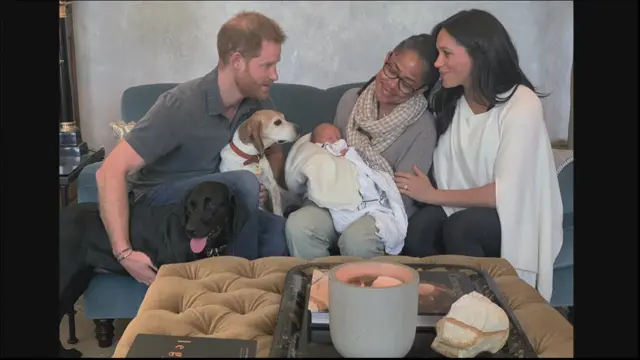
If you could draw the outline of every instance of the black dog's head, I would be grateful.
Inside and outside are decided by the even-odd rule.
[[[211,181],[201,183],[195,187],[185,196],[185,211],[186,219],[185,232],[190,241],[191,251],[196,254],[198,258],[212,256],[214,251],[223,247],[236,238],[236,234],[241,230],[247,219],[248,211],[242,204],[237,202],[226,185],[218,182]]]

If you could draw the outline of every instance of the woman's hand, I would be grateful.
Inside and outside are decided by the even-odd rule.
[[[437,195],[438,190],[434,188],[427,176],[415,165],[413,167],[415,174],[400,172],[395,173],[395,182],[398,187],[401,194],[406,195],[417,201],[425,203],[433,203]]]

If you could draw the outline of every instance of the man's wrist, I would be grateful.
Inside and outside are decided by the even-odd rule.
[[[120,263],[129,256],[130,256],[133,251],[131,248],[128,248],[124,250],[123,251],[116,254],[115,255],[116,260]]]
[[[112,250],[113,255],[116,256],[132,248],[128,245],[119,245],[113,247]]]

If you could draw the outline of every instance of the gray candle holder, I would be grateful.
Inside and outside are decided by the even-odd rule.
[[[419,274],[412,268],[401,264],[378,262],[350,262],[333,268],[329,274],[329,318],[330,334],[333,345],[340,355],[344,357],[389,357],[393,358],[404,357],[410,350],[414,342],[417,324]],[[384,287],[370,287],[365,284],[366,280],[376,278],[380,276],[390,277],[401,281],[399,285]]]

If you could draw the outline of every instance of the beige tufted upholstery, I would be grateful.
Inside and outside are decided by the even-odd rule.
[[[136,335],[140,333],[163,334],[182,336],[202,336],[224,338],[253,339],[257,340],[257,357],[268,357],[286,274],[291,268],[309,262],[291,257],[273,257],[251,261],[235,257],[218,257],[185,264],[167,265],[160,268],[157,278],[150,287],[135,319],[129,324],[115,350],[114,357],[125,357]],[[373,260],[409,263],[435,263],[467,265],[482,269],[491,274],[512,308],[538,355],[542,357],[573,357],[573,327],[532,288],[517,277],[515,271],[506,260],[490,258],[475,258],[445,255],[422,258],[394,256],[379,257]],[[310,261],[338,263],[361,260],[353,257],[335,256]]]

